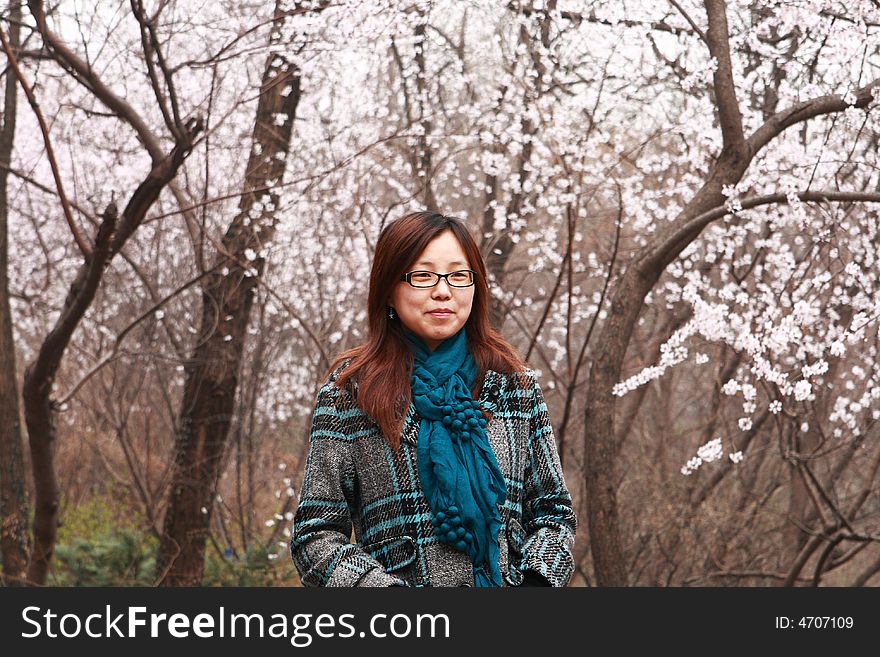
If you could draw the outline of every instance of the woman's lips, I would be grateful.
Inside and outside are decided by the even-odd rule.
[[[452,312],[430,312],[431,315],[438,318],[446,318],[451,316],[455,314]]]

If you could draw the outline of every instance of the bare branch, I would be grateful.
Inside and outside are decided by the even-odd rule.
[[[160,110],[168,129],[175,138],[179,137],[180,131],[180,118],[171,83],[171,77],[164,65],[154,27],[150,19],[146,17],[141,0],[131,0],[131,8],[139,26],[143,51],[149,79]],[[154,54],[162,68],[173,110],[173,118],[169,113],[166,100],[157,75],[154,59]]]
[[[158,310],[169,301],[177,296],[220,268],[220,262],[212,268],[201,273],[177,288],[155,303],[127,326],[116,336],[111,351],[103,357],[67,392],[61,395],[56,404],[61,406],[73,398],[81,387],[93,376],[105,366],[119,357],[119,350],[124,339],[135,327]]]
[[[91,254],[91,250],[76,225],[71,208],[66,196],[49,134],[48,128],[32,89],[24,77],[4,30],[0,27],[0,41],[15,74],[39,123],[48,159],[55,181],[64,215],[74,240],[84,257],[88,260]]]
[[[101,102],[133,128],[155,163],[163,159],[164,155],[157,138],[136,111],[122,98],[118,96],[104,84],[91,67],[66,46],[61,39],[48,28],[42,0],[28,0],[29,7],[45,44],[53,54],[56,61],[70,73],[72,77],[94,94]]]
[[[668,0],[673,6],[691,26],[696,33],[700,36],[701,40],[709,47],[709,42],[706,35],[697,25],[694,21],[676,0]]]

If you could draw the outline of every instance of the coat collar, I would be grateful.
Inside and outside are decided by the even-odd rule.
[[[502,374],[493,370],[487,370],[479,399],[482,406],[493,413],[497,410],[500,397],[500,386]],[[405,419],[401,436],[401,441],[417,446],[420,424],[420,416],[416,410],[413,402],[411,402]]]

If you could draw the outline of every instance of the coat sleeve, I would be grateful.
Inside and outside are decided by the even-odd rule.
[[[526,467],[523,506],[523,522],[526,538],[523,547],[523,560],[521,567],[523,571],[532,570],[544,577],[554,586],[561,587],[567,584],[574,571],[572,552],[577,523],[570,494],[565,483],[547,407],[541,388],[534,371],[528,370],[531,397],[529,405],[529,422],[528,463]]]
[[[404,581],[385,572],[380,563],[361,548],[349,541],[352,531],[351,510],[357,506],[352,503],[355,495],[355,472],[351,456],[353,440],[346,417],[351,417],[356,408],[347,392],[341,391],[332,384],[332,379],[320,389],[312,421],[306,467],[298,505],[294,516],[290,547],[293,560],[304,586],[369,587],[406,586]]]

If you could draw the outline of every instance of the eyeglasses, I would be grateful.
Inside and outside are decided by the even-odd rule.
[[[465,269],[443,274],[424,270],[414,271],[403,274],[400,280],[409,283],[412,287],[421,288],[430,288],[436,286],[442,278],[446,279],[449,286],[462,288],[474,285],[476,271]]]

